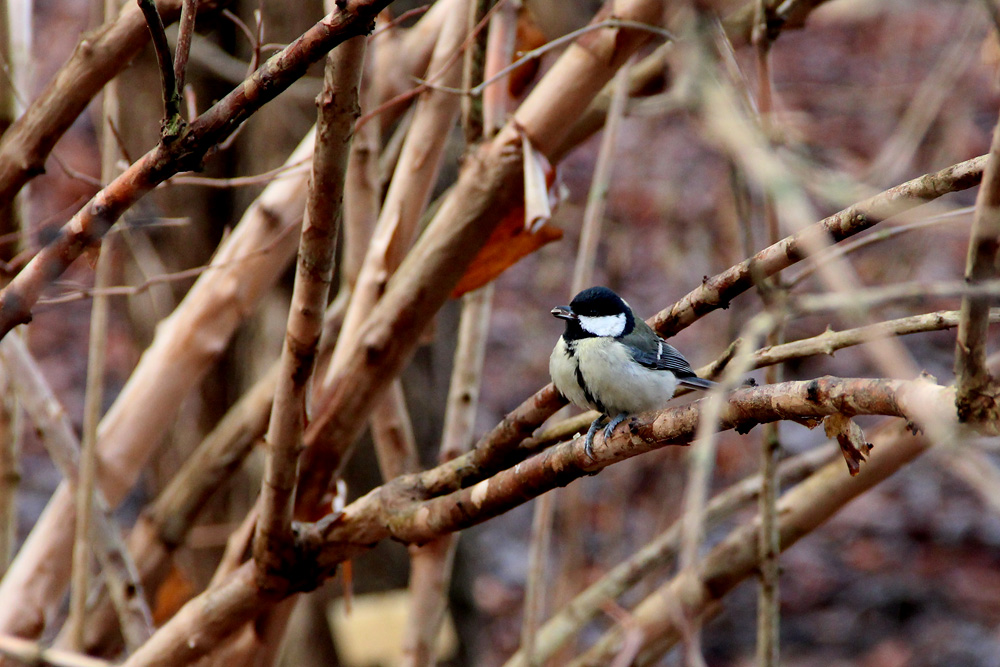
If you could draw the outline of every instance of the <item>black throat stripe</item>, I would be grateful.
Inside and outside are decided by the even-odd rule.
[[[584,394],[585,398],[599,410],[603,414],[607,414],[608,412],[604,405],[592,394],[586,382],[580,369],[579,360],[575,365],[575,375],[577,382]]]

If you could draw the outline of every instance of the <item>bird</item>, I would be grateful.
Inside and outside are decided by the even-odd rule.
[[[602,414],[592,422],[585,439],[585,453],[593,461],[593,439],[600,426],[610,418],[604,429],[604,439],[609,438],[616,427],[630,415],[660,409],[673,397],[678,385],[704,390],[714,387],[714,382],[698,377],[684,356],[635,315],[628,303],[608,287],[596,286],[580,291],[567,306],[557,306],[550,311],[552,315],[565,321],[565,329],[550,355],[549,370],[554,386],[568,401],[582,408],[596,410]]]

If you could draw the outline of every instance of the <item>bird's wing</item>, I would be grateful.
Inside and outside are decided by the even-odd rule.
[[[660,339],[657,343],[657,347],[651,350],[645,350],[631,349],[632,355],[635,361],[645,367],[655,370],[665,370],[673,372],[680,379],[693,378],[697,377],[689,362],[684,358],[678,350]]]

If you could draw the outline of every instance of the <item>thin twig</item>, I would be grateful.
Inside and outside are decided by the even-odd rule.
[[[962,419],[990,418],[983,410],[991,403],[990,397],[982,394],[996,395],[996,382],[985,366],[988,335],[988,313],[990,299],[969,294],[963,297],[960,322],[956,339],[955,368],[958,407]],[[997,261],[1000,256],[1000,119],[997,120],[977,199],[966,259],[965,282],[972,286],[981,285],[1000,276],[1000,266]]]
[[[178,23],[178,31],[174,61],[174,75],[175,79],[174,90],[179,92],[184,90],[186,73],[192,38],[194,33],[198,6],[196,0],[183,0],[180,17]]]
[[[799,285],[815,272],[820,264],[826,261],[828,256],[834,255],[843,257],[860,249],[892,239],[898,236],[930,227],[955,222],[955,218],[965,218],[974,211],[974,207],[962,207],[951,211],[908,223],[892,225],[849,241],[838,244],[819,256],[812,257],[803,269],[792,277],[787,280],[787,287],[793,288]]]
[[[239,257],[175,272],[153,276],[136,285],[111,286],[102,288],[77,286],[68,294],[40,300],[39,305],[58,305],[98,296],[134,296],[142,293],[155,286],[195,278],[207,272],[230,269],[237,265],[247,263],[270,253],[298,228],[297,223],[286,225],[265,244]]]
[[[91,531],[94,495],[96,486],[97,464],[96,446],[98,426],[103,406],[103,394],[109,305],[107,297],[99,296],[92,303],[83,425],[83,431],[76,499],[77,510],[76,533],[73,552],[73,576],[70,605],[70,643],[76,649],[82,648],[91,565]],[[101,288],[110,281],[112,269],[112,243],[109,237],[103,243],[95,274],[95,286]]]
[[[175,75],[170,49],[166,36],[164,25],[154,0],[136,0],[144,15],[147,23],[156,55],[160,74],[164,112],[164,120],[161,128],[164,140],[169,141],[177,137],[183,128],[183,123],[180,114],[181,97]]]
[[[797,296],[789,301],[793,312],[800,314],[814,313],[835,310],[848,310],[860,307],[870,308],[901,301],[923,301],[929,298],[944,297],[973,297],[981,299],[986,303],[995,302],[1000,295],[1000,278],[969,284],[963,281],[945,281],[931,282],[915,281],[861,289],[848,295],[840,294],[818,294]]]
[[[286,164],[253,176],[223,177],[208,177],[185,175],[174,176],[159,187],[170,185],[193,185],[216,188],[228,188],[248,186],[265,185],[279,178],[288,177],[310,169],[310,158],[293,164]]]

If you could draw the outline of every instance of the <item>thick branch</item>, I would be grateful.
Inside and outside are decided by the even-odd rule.
[[[150,665],[184,665],[199,657],[249,619],[295,591],[310,589],[332,574],[336,565],[389,538],[420,544],[489,519],[550,490],[622,460],[671,444],[685,444],[693,438],[701,413],[700,402],[662,412],[653,418],[633,419],[627,429],[621,429],[597,453],[597,461],[584,454],[582,439],[557,447],[474,486],[424,503],[414,499],[412,489],[419,485],[419,475],[402,477],[377,489],[348,506],[342,514],[300,528],[299,559],[284,587],[259,588],[252,564],[246,564],[227,579],[192,600],[125,664],[131,667]],[[931,420],[945,420],[954,424],[953,391],[925,381],[827,378],[745,389],[734,392],[722,414],[720,428],[748,428],[760,422],[837,414],[880,414],[904,417],[918,424]],[[893,470],[891,459],[877,468],[879,481]],[[751,553],[756,554],[756,527],[751,527]],[[842,464],[837,465],[839,483],[845,477]],[[869,480],[868,468],[854,480]],[[869,466],[881,461],[876,451]]]

